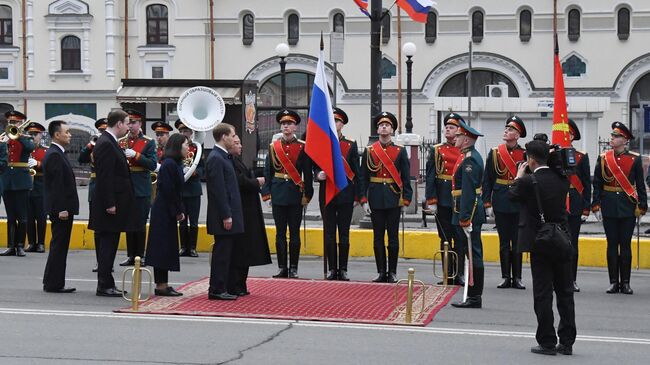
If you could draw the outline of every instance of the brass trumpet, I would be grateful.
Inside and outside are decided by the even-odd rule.
[[[18,126],[10,124],[7,126],[5,131],[1,135],[0,133],[0,138],[6,135],[9,139],[16,140],[20,138],[23,132],[25,127],[31,122],[31,120],[27,120],[22,123],[22,124]]]

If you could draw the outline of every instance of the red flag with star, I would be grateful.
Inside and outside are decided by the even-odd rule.
[[[561,147],[569,147],[571,144],[569,133],[568,115],[562,67],[559,58],[559,47],[556,35],[555,42],[554,69],[554,101],[553,122],[551,143],[559,145]]]

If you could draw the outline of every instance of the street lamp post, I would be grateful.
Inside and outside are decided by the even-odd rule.
[[[275,49],[276,54],[280,59],[281,81],[281,104],[283,109],[286,108],[286,63],[285,59],[289,53],[289,46],[285,43],[279,43]]]
[[[406,113],[406,122],[405,127],[408,134],[412,133],[413,126],[412,119],[412,65],[413,63],[412,58],[416,52],[416,48],[415,44],[411,42],[406,42],[402,48],[402,52],[403,51],[407,58],[406,64],[407,66],[407,90]]]

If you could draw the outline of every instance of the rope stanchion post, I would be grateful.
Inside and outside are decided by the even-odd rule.
[[[135,312],[139,311],[139,304],[151,298],[153,291],[153,275],[150,270],[141,266],[141,258],[136,255],[134,267],[124,270],[122,277],[122,284],[123,298],[130,302],[131,302],[131,310]],[[144,271],[149,275],[148,282],[149,290],[145,299],[141,299],[141,288],[142,272]],[[132,279],[131,289],[132,295],[128,297],[125,290],[126,286],[126,275],[131,271]]]
[[[423,313],[425,308],[426,286],[422,281],[415,279],[415,268],[409,268],[407,279],[400,279],[394,286],[394,305],[398,313],[404,314],[404,324],[413,324],[413,315],[419,315]],[[414,286],[417,285],[421,287],[421,308],[417,311],[413,312],[414,292]],[[405,283],[407,287],[406,302],[405,307],[402,309],[398,303],[398,288]]]

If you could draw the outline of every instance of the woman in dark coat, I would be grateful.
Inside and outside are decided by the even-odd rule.
[[[161,296],[178,296],[183,295],[168,285],[168,271],[179,271],[180,267],[177,222],[184,219],[184,208],[181,194],[184,181],[183,168],[183,160],[188,152],[188,138],[181,134],[174,134],[169,139],[165,147],[164,157],[157,176],[157,195],[152,206],[146,255],[146,263],[154,268],[154,280],[156,284],[155,294]]]
[[[228,292],[241,296],[250,294],[247,289],[246,282],[248,275],[249,267],[270,264],[271,259],[262,210],[259,194],[260,187],[264,182],[264,177],[256,178],[240,159],[242,146],[238,136],[236,135],[233,148],[230,153],[235,156],[233,160],[235,172],[237,176],[245,222],[245,232],[236,237],[232,252],[228,286]]]

